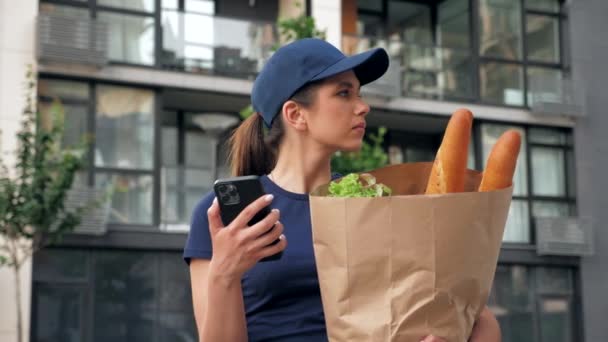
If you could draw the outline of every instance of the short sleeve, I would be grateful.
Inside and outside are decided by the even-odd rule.
[[[207,211],[211,205],[215,196],[213,192],[210,192],[201,199],[195,207],[192,214],[190,229],[183,254],[184,261],[188,264],[192,258],[210,259],[212,255],[212,248]]]

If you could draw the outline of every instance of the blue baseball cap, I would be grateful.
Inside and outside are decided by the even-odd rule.
[[[270,127],[275,117],[281,109],[284,102],[288,100],[301,88],[310,82],[321,80],[352,69],[362,85],[372,82],[381,77],[389,67],[389,58],[385,50],[381,48],[377,48],[351,56],[346,56],[339,50],[331,44],[323,40],[314,38],[307,38],[295,41],[280,48],[271,56],[254,82],[251,97],[253,107],[262,117],[266,126]]]

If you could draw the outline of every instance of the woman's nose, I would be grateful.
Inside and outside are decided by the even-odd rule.
[[[370,112],[370,107],[361,97],[360,99],[359,97],[358,102],[356,109],[356,114],[357,116],[366,115]]]

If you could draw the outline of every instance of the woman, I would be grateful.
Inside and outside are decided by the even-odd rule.
[[[365,130],[365,118],[371,108],[360,98],[360,86],[378,79],[388,69],[388,56],[384,50],[376,49],[348,58],[329,43],[316,39],[303,39],[287,45],[275,52],[255,81],[252,92],[252,102],[256,113],[240,125],[231,139],[231,165],[234,176],[259,174],[267,195],[254,202],[225,228],[221,222],[218,205],[213,194],[206,195],[194,210],[191,230],[184,252],[184,258],[190,265],[194,311],[201,341],[327,341],[320,294],[313,253],[308,194],[314,188],[331,180],[330,158],[338,150],[352,151],[360,149]],[[474,329],[472,341],[500,341],[500,335],[497,321],[486,309]],[[270,203],[274,209],[264,220],[250,227],[246,224],[258,211]],[[281,251],[285,252],[279,261],[257,263],[263,258]],[[426,342],[443,341],[435,336],[420,336]],[[280,243],[270,244],[278,238]]]

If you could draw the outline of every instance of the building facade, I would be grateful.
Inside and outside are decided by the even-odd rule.
[[[391,70],[384,78],[366,88],[363,95],[373,108],[368,118],[369,127],[388,127],[384,142],[391,163],[433,160],[450,113],[463,106],[472,110],[476,117],[469,154],[470,168],[481,169],[492,145],[504,130],[514,128],[522,134],[523,143],[514,183],[514,195],[489,304],[501,323],[504,341],[592,341],[608,339],[604,318],[608,312],[608,301],[600,300],[608,287],[607,254],[608,239],[604,173],[608,170],[608,145],[602,131],[608,124],[602,109],[607,102],[601,91],[608,72],[602,62],[608,55],[608,47],[600,35],[608,9],[603,1],[515,0],[307,0],[299,6],[288,0],[243,1],[233,0],[0,0],[0,117],[3,152],[13,150],[23,101],[21,86],[28,63],[37,69],[39,110],[46,111],[53,99],[60,99],[67,113],[65,147],[76,145],[86,133],[95,137],[87,152],[88,168],[78,176],[76,187],[115,190],[106,208],[99,209],[101,220],[91,220],[59,245],[40,251],[24,272],[26,335],[33,341],[196,341],[188,271],[181,257],[193,206],[210,188],[214,179],[227,175],[225,142],[230,131],[240,120],[239,112],[248,105],[252,81],[278,41],[276,19],[306,13],[314,17],[319,28],[326,30],[327,40],[349,54],[375,47],[385,47],[391,58]],[[0,340],[15,340],[14,309],[9,304],[1,312],[10,319],[0,321]],[[0,272],[1,303],[13,303],[13,276],[3,268]]]

